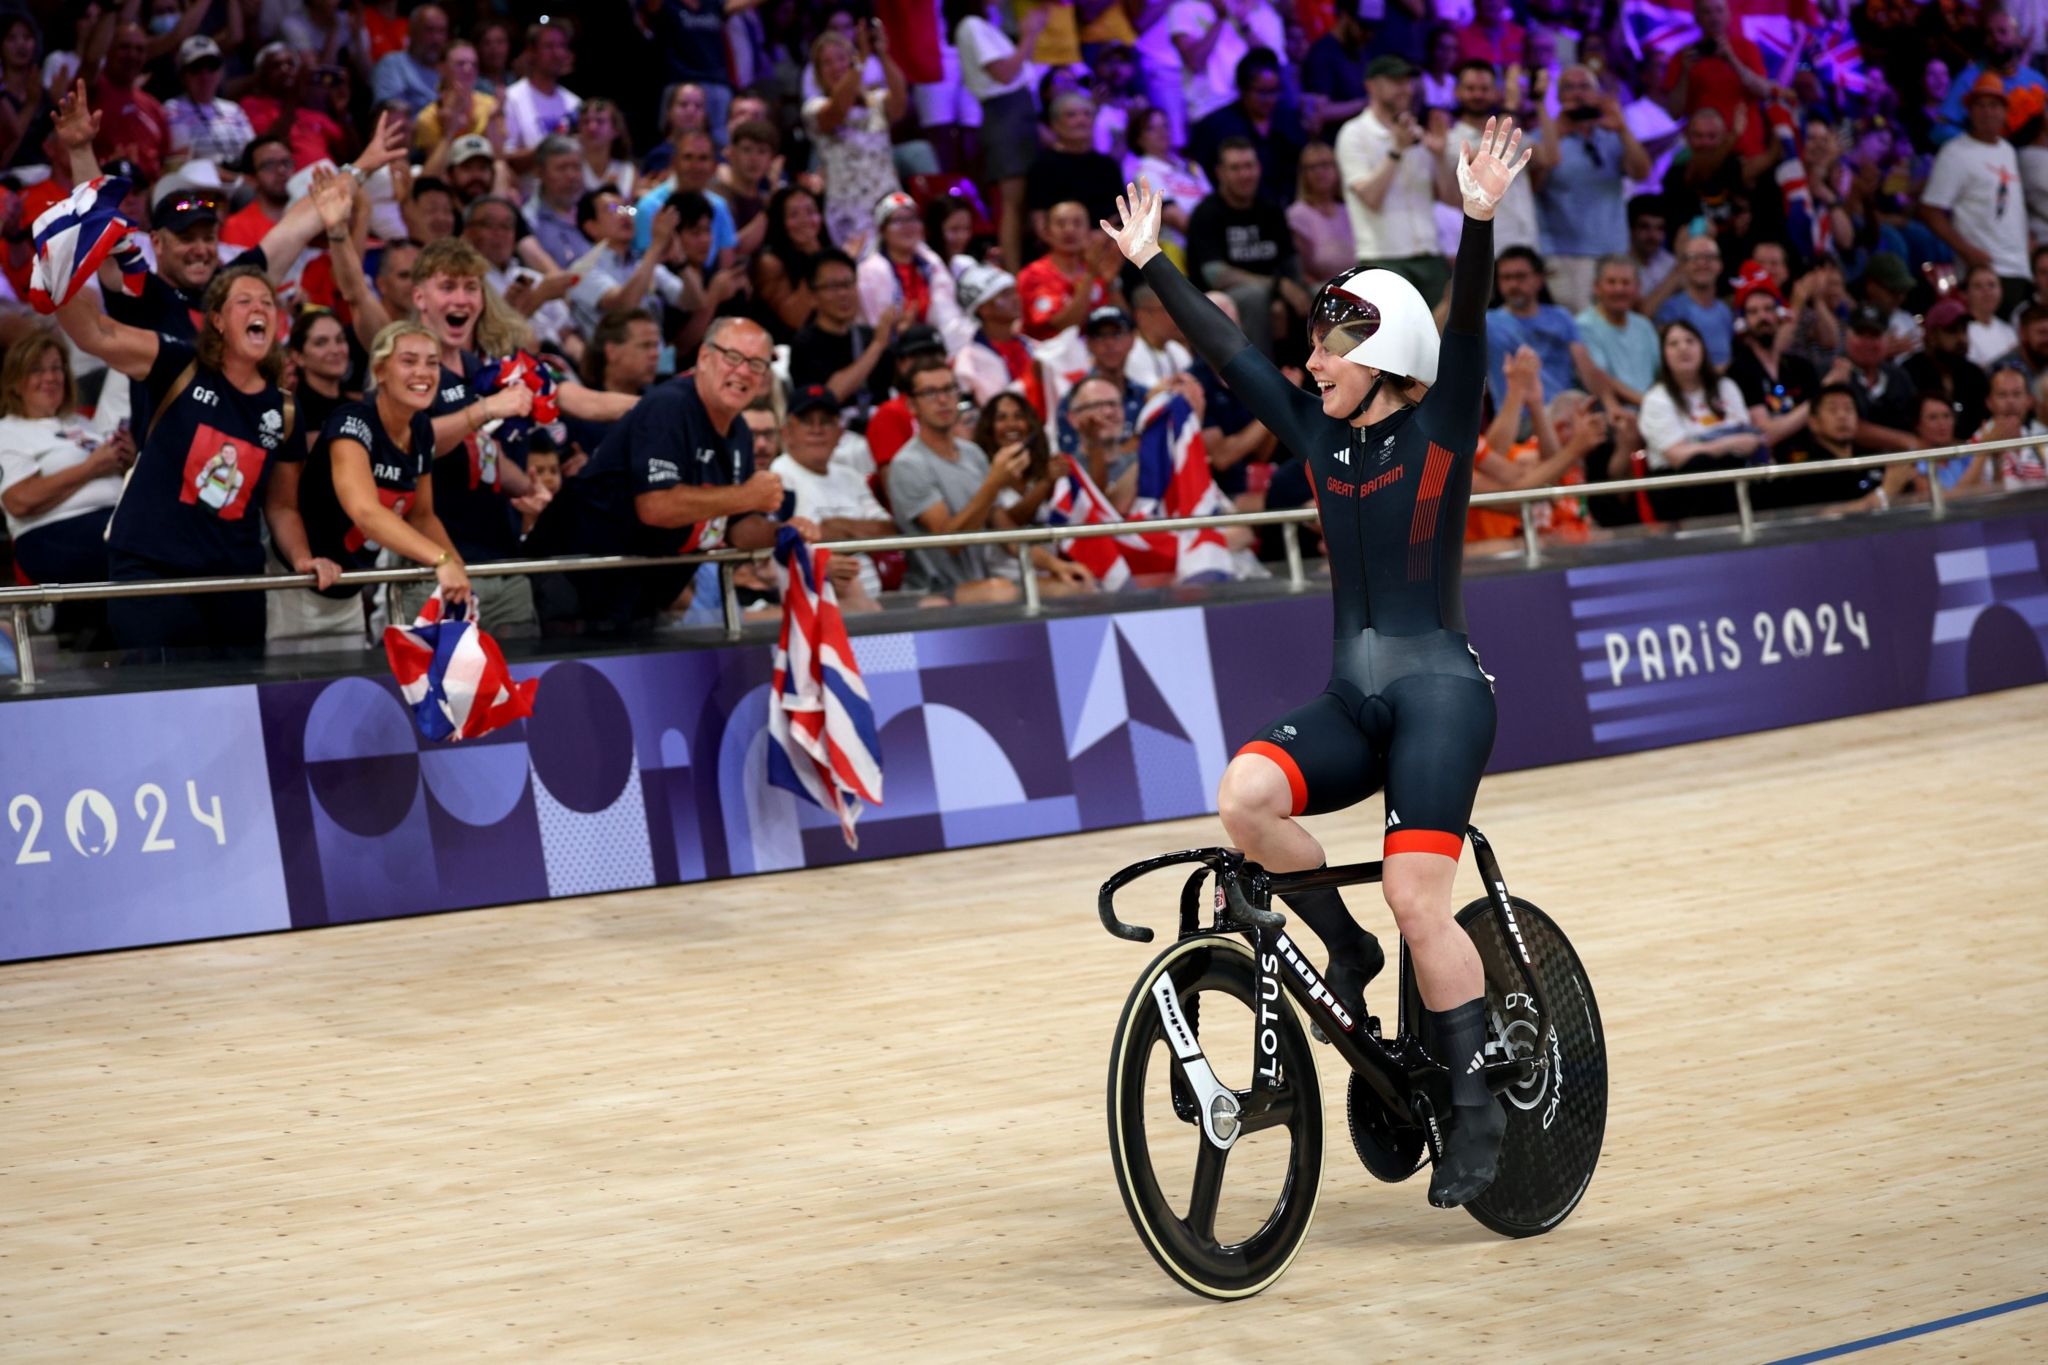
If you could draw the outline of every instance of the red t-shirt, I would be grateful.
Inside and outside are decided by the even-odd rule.
[[[1021,331],[1033,340],[1047,340],[1058,334],[1060,329],[1049,326],[1047,321],[1067,307],[1077,288],[1077,281],[1061,271],[1050,255],[1028,264],[1017,276],[1017,285],[1022,313]],[[1090,290],[1090,307],[1098,306],[1107,299],[1107,291],[1103,282],[1083,273]]]
[[[1767,121],[1743,87],[1734,65],[1718,54],[1693,59],[1684,113],[1688,115],[1701,108],[1713,108],[1722,115],[1732,133],[1737,129],[1737,108],[1748,105],[1747,121],[1736,138],[1736,150],[1739,155],[1753,155],[1764,149]],[[1728,40],[1738,62],[1760,75],[1768,75],[1760,49],[1751,40],[1731,28]],[[1686,53],[1683,49],[1673,54],[1665,73],[1662,88],[1667,92],[1676,88],[1685,73]]]
[[[901,310],[903,322],[927,322],[931,298],[930,284],[916,261],[902,264],[891,262],[902,299]]]
[[[275,222],[263,210],[259,201],[252,201],[220,224],[219,239],[223,244],[246,248],[259,245],[267,233],[275,226]]]
[[[292,124],[288,138],[296,169],[302,169],[324,159],[341,157],[345,138],[342,127],[326,114],[301,108]],[[241,104],[258,136],[266,134],[283,113],[281,102],[269,96],[251,95],[242,99]]]
[[[1525,31],[1521,25],[1510,21],[1503,25],[1497,36],[1476,25],[1464,28],[1457,35],[1458,46],[1457,55],[1459,61],[1481,60],[1489,62],[1504,71],[1507,66],[1522,62],[1524,53]]]
[[[409,40],[409,16],[388,16],[372,6],[365,5],[356,10],[369,43],[370,61],[372,65],[385,56],[404,48]]]
[[[101,115],[101,126],[92,146],[102,162],[124,155],[131,157],[149,181],[157,179],[170,152],[170,124],[166,111],[154,97],[138,89],[122,89],[102,76],[93,86],[91,93],[92,106]]]

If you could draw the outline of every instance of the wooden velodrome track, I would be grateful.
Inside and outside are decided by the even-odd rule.
[[[1110,940],[1094,920],[1093,886],[1124,861],[1220,836],[1203,820],[846,868],[0,969],[0,1354],[24,1360],[674,1359],[710,1348],[722,1359],[1771,1360],[2011,1301],[2048,1290],[2048,1086],[2036,1051],[2048,998],[2048,689],[2036,689],[1489,780],[1478,809],[1513,887],[1559,916],[1587,961],[1609,1032],[1612,1107],[1603,1162],[1581,1209],[1554,1235],[1513,1243],[1365,1175],[1349,1152],[1334,1054],[1317,1049],[1330,1112],[1323,1200],[1304,1252],[1274,1290],[1235,1306],[1203,1302],[1172,1286],[1143,1252],[1117,1196],[1106,1151],[1102,1089],[1113,1020],[1150,949]],[[1863,1360],[2048,1359],[2048,1304],[1870,1350]],[[1317,823],[1342,856],[1372,856],[1380,830],[1377,804]],[[1161,878],[1152,923],[1167,926],[1172,887]]]

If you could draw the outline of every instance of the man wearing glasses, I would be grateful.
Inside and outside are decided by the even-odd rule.
[[[960,386],[942,353],[918,359],[905,382],[917,424],[917,433],[887,464],[888,497],[898,526],[904,534],[951,534],[996,528],[1000,509],[1017,500],[1017,487],[1029,468],[1030,456],[1020,447],[1001,454],[993,462],[974,442],[958,437]],[[910,551],[906,587],[949,597],[958,605],[1016,601],[1018,588],[993,572],[998,557],[1011,553],[999,546],[972,545],[953,548]]]
[[[654,388],[612,427],[580,475],[564,487],[573,521],[572,541],[582,553],[664,556],[721,548],[763,549],[772,546],[778,525],[766,518],[783,507],[785,488],[776,474],[755,468],[754,438],[742,414],[769,383],[773,343],[766,332],[750,320],[727,317],[714,322],[697,353],[696,368]],[[619,634],[646,627],[681,594],[695,570],[682,567],[575,574],[586,633]]]
[[[1194,127],[1189,138],[1189,157],[1213,176],[1224,142],[1240,137],[1252,143],[1261,168],[1259,198],[1280,207],[1291,201],[1297,181],[1299,159],[1306,139],[1298,113],[1280,104],[1283,83],[1278,56],[1269,49],[1254,49],[1238,62],[1235,73],[1236,99],[1202,118]]]

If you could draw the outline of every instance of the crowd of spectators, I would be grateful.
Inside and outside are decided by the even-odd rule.
[[[1733,511],[1727,486],[1600,496],[1603,480],[2048,433],[2048,14],[1968,1],[1704,0],[1667,8],[1646,0],[633,0],[554,15],[532,5],[349,0],[12,0],[0,14],[0,495],[16,578],[35,583],[306,571],[321,585],[305,592],[163,599],[72,623],[124,646],[302,649],[361,639],[379,609],[409,613],[432,584],[380,607],[332,581],[346,567],[420,562],[501,636],[623,632],[717,616],[716,580],[689,572],[468,578],[464,566],[514,558],[766,547],[784,522],[823,540],[1020,526],[1059,515],[1068,472],[1128,509],[1143,425],[1162,410],[1194,414],[1217,488],[1244,509],[1307,503],[1299,461],[1230,397],[1096,226],[1139,175],[1164,189],[1166,249],[1284,367],[1306,359],[1305,317],[1320,281],[1358,261],[1402,273],[1440,307],[1458,231],[1455,158],[1496,112],[1529,128],[1535,159],[1499,210],[1487,412],[1474,489],[1588,485],[1537,510],[1542,533],[1564,539]],[[1028,572],[1047,594],[1098,591],[1087,570],[1045,547],[844,557],[835,570],[848,607],[1010,601]],[[151,273],[137,292],[110,270],[52,324],[26,307],[36,218],[99,173],[121,176]],[[2040,448],[1768,482],[1759,504],[1843,510],[2048,483]],[[1473,512],[1471,540],[1518,535],[1521,518]],[[747,572],[742,598],[772,599],[772,581]],[[554,382],[525,383],[534,356]]]

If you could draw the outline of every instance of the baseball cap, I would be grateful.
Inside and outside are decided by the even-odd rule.
[[[896,213],[907,211],[915,213],[918,207],[916,201],[909,195],[900,191],[891,191],[877,200],[874,210],[874,221],[877,228],[884,226]]]
[[[179,234],[201,224],[219,224],[221,201],[217,192],[186,186],[160,197],[153,203],[151,221],[154,228]]]
[[[815,411],[828,411],[836,415],[841,411],[842,403],[826,385],[813,384],[796,389],[788,404],[788,415],[793,418]]]
[[[1733,281],[1733,307],[1740,312],[1750,295],[1760,291],[1768,293],[1782,307],[1785,302],[1781,292],[1765,267],[1754,258],[1744,261]]]
[[[456,139],[451,147],[450,156],[447,164],[452,167],[479,157],[495,160],[496,152],[489,140],[481,135],[471,134]]]
[[[222,53],[217,43],[211,38],[202,34],[189,37],[182,42],[178,50],[178,65],[181,70],[200,62],[211,60],[217,63],[222,61]]]
[[[1397,78],[1407,78],[1418,74],[1417,69],[1405,58],[1396,54],[1382,54],[1368,63],[1364,74],[1367,79],[1386,77]]]
[[[913,324],[901,330],[891,345],[890,350],[892,356],[898,359],[923,352],[944,353],[946,349],[942,336],[936,328],[926,324]]]
[[[1952,296],[1939,299],[1929,308],[1924,318],[1924,327],[1929,330],[1941,330],[1963,324],[1968,320],[1968,308],[1957,298]]]
[[[1852,332],[1882,333],[1888,330],[1889,318],[1885,310],[1876,305],[1865,304],[1853,309],[1847,324]]]
[[[1094,309],[1088,315],[1083,326],[1083,335],[1092,335],[1099,326],[1114,325],[1125,331],[1131,330],[1134,325],[1130,315],[1117,305],[1104,305]]]
[[[1899,294],[1904,294],[1912,288],[1913,278],[1909,268],[1904,260],[1894,252],[1876,252],[1868,259],[1865,272],[1866,279]]]
[[[970,316],[974,316],[980,306],[1015,286],[1015,278],[1008,272],[988,264],[976,264],[968,268],[962,275],[957,286],[957,298],[961,310]]]

